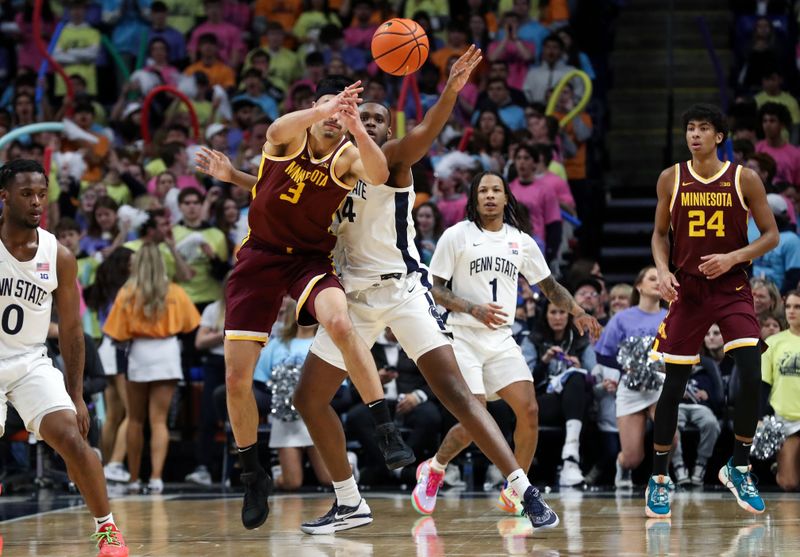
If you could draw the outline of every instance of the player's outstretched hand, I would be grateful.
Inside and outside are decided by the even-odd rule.
[[[602,331],[602,327],[595,317],[584,313],[573,318],[573,322],[579,333],[582,335],[588,332],[593,342],[596,342],[599,338]]]
[[[470,314],[491,329],[495,329],[505,324],[508,317],[508,314],[502,311],[502,306],[496,303],[491,302],[485,304],[473,306]]]
[[[707,279],[715,279],[729,271],[735,262],[733,258],[730,254],[713,254],[711,255],[701,256],[702,263],[699,265],[698,269],[705,275]]]
[[[658,286],[661,297],[667,302],[671,302],[677,299],[678,295],[677,289],[680,286],[674,274],[670,272],[666,272],[664,273],[658,272]]]
[[[341,104],[338,113],[339,119],[346,129],[357,138],[363,138],[366,134],[366,130],[361,120],[356,102],[350,101]]]
[[[336,114],[344,108],[353,104],[357,105],[364,101],[359,96],[363,90],[360,79],[354,83],[348,86],[342,91],[334,97],[318,105],[319,114],[322,119],[326,119]]]
[[[447,84],[448,87],[452,88],[455,92],[459,92],[467,83],[472,72],[478,66],[482,60],[482,51],[474,45],[471,45],[467,51],[454,63],[451,69]]]
[[[229,158],[221,152],[202,146],[195,156],[195,163],[198,170],[218,180],[225,182],[232,182],[233,166]]]

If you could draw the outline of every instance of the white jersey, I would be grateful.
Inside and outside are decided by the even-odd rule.
[[[506,325],[513,324],[517,304],[518,278],[521,273],[531,285],[537,283],[551,274],[544,257],[532,237],[504,223],[502,230],[496,232],[481,230],[472,221],[461,221],[445,231],[438,243],[431,262],[431,271],[433,275],[452,282],[450,289],[458,296],[476,304],[494,302],[502,305],[502,311],[508,314]],[[448,316],[448,324],[475,327],[486,327],[481,322],[467,313],[455,312]]]
[[[338,238],[334,253],[337,268],[342,275],[345,291],[350,292],[375,286],[388,279],[399,279],[417,271],[423,285],[430,288],[428,268],[422,264],[415,242],[415,230],[412,215],[415,198],[413,185],[403,188],[395,188],[385,185],[372,186],[358,180],[357,185],[348,193],[336,213],[332,229]]]
[[[58,285],[56,270],[58,242],[53,234],[38,228],[38,249],[34,257],[29,261],[21,262],[11,255],[0,240],[0,360],[32,352],[44,345],[51,319],[52,293]]]

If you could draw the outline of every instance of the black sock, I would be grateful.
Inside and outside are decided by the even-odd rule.
[[[750,452],[752,445],[752,441],[746,443],[737,439],[735,441],[733,457],[733,466],[748,466],[750,462],[749,460]]]
[[[376,427],[388,423],[392,422],[389,412],[389,409],[385,399],[381,399],[374,401],[367,404],[371,415]]]
[[[654,454],[653,463],[653,475],[662,475],[667,476],[669,463],[670,450],[665,451],[661,452],[656,449],[653,454]]]
[[[243,472],[248,473],[261,471],[262,469],[259,461],[257,443],[246,447],[238,448],[239,457]]]

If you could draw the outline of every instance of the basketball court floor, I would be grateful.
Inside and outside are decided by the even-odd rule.
[[[433,517],[422,517],[413,511],[406,494],[366,493],[375,518],[369,526],[330,536],[307,536],[298,529],[300,522],[327,512],[333,494],[281,495],[271,498],[271,514],[265,526],[253,531],[243,529],[239,519],[241,500],[238,494],[192,493],[114,498],[111,508],[128,541],[131,556],[249,557],[254,556],[321,557],[421,557],[523,555],[547,557],[582,555],[611,555],[618,557],[641,555],[800,556],[800,494],[767,493],[767,512],[757,518],[740,509],[727,491],[687,492],[675,494],[671,521],[655,521],[644,518],[641,490],[625,493],[572,491],[548,494],[547,498],[562,520],[558,529],[533,534],[527,519],[511,517],[495,509],[493,495],[452,491],[443,494]],[[68,557],[94,555],[90,539],[92,521],[79,498],[42,491],[31,496],[0,496],[0,532],[3,557],[34,556]]]

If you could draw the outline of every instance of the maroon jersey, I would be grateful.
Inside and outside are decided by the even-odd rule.
[[[743,197],[740,185],[741,166],[726,162],[721,170],[713,177],[706,180],[693,171],[690,161],[675,165],[675,181],[670,206],[673,239],[671,261],[677,269],[693,275],[704,276],[698,268],[702,261],[701,256],[719,253],[729,253],[748,245],[747,228],[749,210]],[[734,266],[729,272],[735,271],[742,266]]]
[[[245,242],[251,239],[280,253],[331,253],[337,239],[330,229],[336,210],[352,188],[334,176],[334,168],[339,156],[353,144],[344,138],[332,152],[320,159],[315,159],[308,148],[308,132],[300,149],[291,155],[280,157],[263,154],[258,179],[253,189],[253,199],[250,206],[248,220],[250,230]]]

